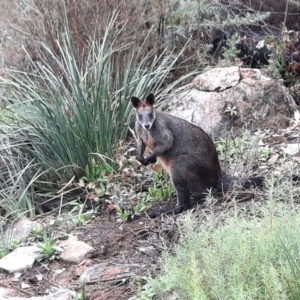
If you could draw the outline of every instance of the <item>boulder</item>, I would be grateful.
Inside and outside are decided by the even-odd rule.
[[[263,74],[261,70],[257,69],[242,68],[235,66],[226,68],[216,68],[199,75],[189,84],[180,89],[181,93],[167,100],[163,107],[165,111],[171,114],[185,119],[202,127],[208,134],[212,134],[217,138],[232,128],[247,128],[251,130],[255,130],[261,128],[286,128],[289,124],[289,118],[292,117],[293,111],[290,107],[296,104],[293,99],[281,82]]]
[[[63,252],[61,254],[61,259],[66,262],[79,264],[83,259],[85,259],[87,255],[93,251],[94,251],[94,248],[85,243],[81,241],[78,241],[76,236],[70,235],[69,239],[65,241],[63,241],[58,245],[64,248]]]
[[[36,246],[23,246],[25,247],[20,247],[16,249],[12,252],[0,259],[0,269],[6,270],[6,271],[11,273],[23,270],[29,268],[31,268],[36,258],[40,256],[41,249]]]

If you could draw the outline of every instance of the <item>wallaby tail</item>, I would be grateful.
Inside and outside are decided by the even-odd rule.
[[[240,181],[240,178],[226,174],[224,171],[221,171],[221,174],[217,189],[218,188],[219,191],[226,191],[233,187],[234,183]],[[249,177],[242,182],[242,187],[246,189],[250,188],[251,187],[256,187],[262,185],[265,178],[263,177]]]

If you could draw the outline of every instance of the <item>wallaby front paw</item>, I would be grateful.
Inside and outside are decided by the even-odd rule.
[[[142,165],[146,166],[150,163],[154,163],[158,160],[157,159],[156,157],[150,157],[145,159],[140,157],[139,156],[138,160]]]
[[[139,157],[138,160],[142,165],[147,166],[149,163],[150,162],[146,159]]]
[[[149,163],[156,163],[157,162],[157,158],[155,157],[151,157],[153,158],[149,158]]]

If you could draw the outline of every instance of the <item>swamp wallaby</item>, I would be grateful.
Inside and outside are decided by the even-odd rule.
[[[187,121],[157,110],[153,106],[155,101],[154,94],[149,94],[144,102],[136,97],[132,97],[131,101],[136,111],[136,119],[135,128],[138,139],[138,160],[145,166],[156,161],[157,156],[170,176],[177,193],[177,203],[174,210],[171,210],[176,214],[181,212],[185,209],[190,208],[190,201],[189,197],[190,193],[202,194],[210,187],[220,190],[227,190],[230,186],[235,178],[224,173],[221,169],[216,149],[214,144],[210,137],[199,127]],[[254,177],[247,180],[244,184],[245,188],[255,185],[260,185],[263,180],[261,177]],[[144,153],[146,146],[152,151],[152,154],[144,159]]]

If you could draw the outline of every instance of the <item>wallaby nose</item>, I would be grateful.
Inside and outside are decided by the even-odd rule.
[[[143,126],[147,129],[149,129],[150,128],[150,124],[146,124]]]

